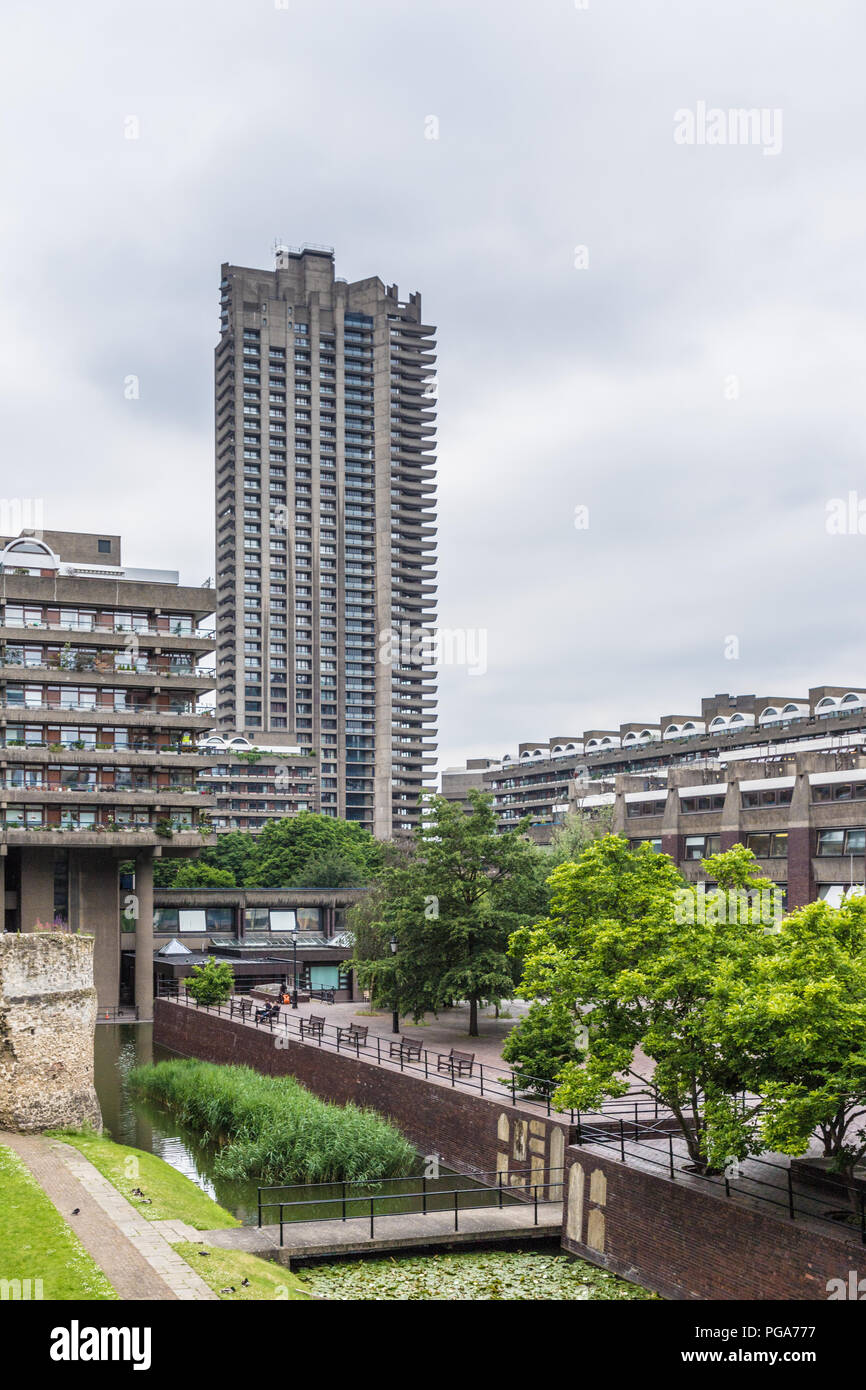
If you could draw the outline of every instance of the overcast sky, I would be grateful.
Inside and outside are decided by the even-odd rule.
[[[422,293],[426,321],[439,325],[441,626],[486,631],[486,673],[442,670],[440,730],[442,763],[515,749],[516,742],[696,710],[702,693],[803,694],[810,683],[866,683],[863,610],[866,535],[827,533],[827,504],[854,491],[866,510],[864,297],[866,8],[832,0],[587,0],[379,2],[375,0],[202,0],[6,3],[0,38],[0,265],[0,384],[5,496],[42,496],[47,528],[121,532],[128,562],[176,568],[193,584],[213,574],[212,366],[221,261],[270,266],[274,239],[334,245],[339,276],[373,276]],[[674,133],[700,108],[765,110],[765,137],[742,144],[677,143]],[[127,377],[140,379],[140,399],[124,399]]]

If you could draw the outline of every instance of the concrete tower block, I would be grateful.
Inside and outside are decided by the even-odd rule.
[[[77,1127],[88,1123],[101,1130],[101,1114],[94,1086],[94,1032],[96,1012],[96,992],[93,980],[93,938],[59,932],[0,933],[0,1129],[29,1132],[58,1127]]]

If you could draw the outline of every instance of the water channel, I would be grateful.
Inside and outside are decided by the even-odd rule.
[[[127,1076],[135,1066],[172,1058],[177,1055],[155,1043],[151,1024],[99,1023],[95,1033],[95,1082],[106,1130],[114,1141],[151,1152],[191,1179],[212,1198],[246,1225],[256,1224],[258,1212],[258,1191],[256,1181],[228,1180],[214,1174],[214,1148],[201,1142],[196,1133],[182,1124],[170,1111],[131,1094]],[[315,1202],[316,1206],[306,1206],[287,1213],[285,1218],[310,1219],[335,1216],[335,1204],[323,1199],[334,1197],[334,1187],[308,1186],[290,1193],[292,1202]],[[398,1191],[417,1191],[419,1183],[408,1178],[405,1185],[394,1186],[395,1203],[377,1201],[376,1212],[420,1209],[420,1201],[397,1200]],[[446,1187],[476,1188],[480,1185],[440,1165],[439,1173]],[[430,1202],[431,1211],[438,1204],[433,1197]],[[277,1219],[275,1212],[264,1220]],[[423,1165],[419,1157],[419,1175]]]

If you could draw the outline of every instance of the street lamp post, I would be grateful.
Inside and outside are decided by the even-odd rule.
[[[392,1013],[392,1033],[399,1034],[400,1030],[399,1013],[399,1009],[395,1008]],[[390,948],[392,956],[396,956],[398,945],[396,936],[392,936],[390,942]],[[396,980],[396,971],[395,973],[395,982]]]
[[[291,1006],[293,1010],[297,1010],[298,1006],[298,979],[297,956],[297,922],[293,929],[293,987],[291,1001]]]

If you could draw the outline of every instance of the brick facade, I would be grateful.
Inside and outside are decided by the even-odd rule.
[[[822,1301],[828,1298],[827,1284],[832,1278],[847,1281],[850,1270],[866,1276],[866,1245],[827,1226],[826,1231],[761,1210],[734,1206],[724,1197],[585,1149],[569,1147],[566,1158],[569,1175],[562,1244],[568,1251],[675,1300]]]
[[[575,1133],[570,1124],[451,1086],[446,1082],[381,1066],[374,1061],[304,1043],[205,1011],[161,999],[155,1001],[154,1041],[181,1054],[213,1062],[246,1065],[268,1075],[290,1074],[320,1098],[340,1104],[350,1103],[372,1108],[391,1120],[424,1155],[437,1154],[445,1165],[468,1174],[520,1173],[530,1170],[540,1171],[563,1166],[565,1145]]]

